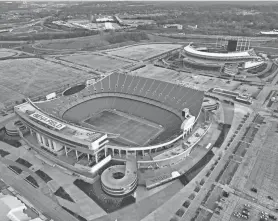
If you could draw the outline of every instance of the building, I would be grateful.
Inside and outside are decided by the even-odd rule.
[[[215,88],[211,91],[214,93],[230,98],[235,100],[236,101],[241,102],[247,104],[252,104],[253,102],[252,97],[251,97],[247,94],[242,94],[238,92],[235,92],[227,90],[220,88]]]
[[[276,29],[275,29],[271,31],[261,31],[260,34],[266,36],[277,36],[278,34],[278,30]]]
[[[182,30],[183,29],[183,25],[179,24],[166,24],[162,26],[164,27],[162,28],[175,28],[179,30]]]
[[[198,25],[193,25],[195,26],[191,25],[188,25],[188,28],[193,30],[197,30],[198,29]]]
[[[205,110],[210,111],[217,110],[219,106],[219,103],[215,100],[211,98],[206,97],[204,100],[202,108]]]
[[[38,218],[33,219],[28,216],[24,211],[27,209],[26,205],[14,196],[10,195],[2,195],[1,193],[0,198],[0,220],[3,221],[42,221],[42,219],[37,217]]]
[[[113,16],[106,16],[102,17],[96,18],[96,22],[115,22],[115,18],[114,20]]]

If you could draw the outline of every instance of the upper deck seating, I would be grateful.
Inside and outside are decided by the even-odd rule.
[[[77,104],[80,102],[84,102],[84,99],[94,94],[103,93],[111,93],[115,92],[123,94],[127,94],[146,98],[147,103],[149,99],[163,104],[179,111],[189,106],[190,113],[196,117],[199,113],[202,103],[204,92],[194,89],[154,79],[150,79],[138,76],[114,73],[91,85],[78,93],[65,97],[61,97],[50,101],[35,103],[38,107],[45,111],[58,116],[59,111],[63,108]],[[114,106],[119,101],[117,98],[113,98],[107,108]],[[103,104],[99,103],[100,107]]]

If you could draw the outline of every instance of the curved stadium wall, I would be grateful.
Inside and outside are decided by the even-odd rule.
[[[248,60],[257,59],[258,57],[255,53],[253,49],[252,49],[245,51],[236,52],[226,53],[215,53],[199,51],[195,49],[192,45],[186,45],[188,46],[184,47],[183,53],[184,53],[189,56],[197,58],[200,58],[208,60],[230,61],[240,60],[241,61]]]

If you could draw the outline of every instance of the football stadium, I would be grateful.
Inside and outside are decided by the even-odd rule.
[[[115,72],[97,81],[88,80],[87,84],[79,85],[69,89],[60,95],[53,93],[44,100],[33,102],[29,99],[24,103],[15,107],[15,112],[26,127],[29,128],[33,143],[57,158],[58,165],[61,157],[65,157],[69,168],[79,173],[84,172],[93,176],[105,165],[112,160],[127,162],[125,166],[111,167],[104,171],[102,177],[103,190],[108,194],[123,195],[136,189],[137,179],[137,168],[149,168],[155,165],[162,168],[177,163],[190,154],[191,150],[206,133],[210,125],[208,120],[204,121],[202,117],[199,123],[199,115],[205,115],[205,109],[202,109],[204,92],[196,89],[144,77],[119,73]],[[115,188],[111,190],[111,183],[118,183],[111,181],[120,179],[119,189]]]
[[[197,71],[187,72],[186,59],[194,60],[199,68],[205,68],[204,64],[220,64],[218,72],[229,65],[231,71],[238,69],[240,63],[269,62],[246,46],[241,50],[238,41],[235,46],[227,41],[225,47],[211,45],[207,48],[191,44],[157,55],[143,62],[133,63],[127,68],[109,70],[96,76],[89,76],[81,81],[66,86],[59,90],[53,89],[51,94],[33,98],[26,96],[23,102],[14,107],[15,119],[6,124],[3,129],[3,138],[20,139],[24,149],[19,151],[34,154],[42,164],[49,177],[58,177],[58,172],[70,178],[70,182],[61,181],[48,183],[57,192],[60,205],[89,220],[95,217],[103,220],[104,216],[126,220],[140,220],[144,217],[152,217],[151,213],[171,208],[162,220],[174,220],[171,216],[182,217],[178,211],[183,211],[186,216],[194,216],[190,209],[190,201],[194,205],[193,198],[200,199],[197,194],[209,190],[205,185],[210,183],[210,176],[218,177],[214,169],[222,163],[223,151],[228,148],[249,115],[248,111],[256,101],[253,95],[258,86],[245,84],[232,78],[223,78],[218,75],[204,76]],[[181,66],[177,69],[169,67],[156,67],[157,60],[174,64],[178,59]],[[137,209],[144,204],[148,205],[149,209]],[[78,199],[86,199],[86,203],[81,203]],[[60,187],[64,188],[63,193],[59,193]],[[232,180],[233,174],[230,174],[228,179]],[[132,207],[136,210],[127,213]],[[75,209],[79,205],[82,210]],[[106,50],[103,54],[112,52]],[[91,202],[89,207],[87,202]]]

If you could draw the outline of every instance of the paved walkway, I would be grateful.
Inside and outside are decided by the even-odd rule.
[[[56,221],[78,221],[75,217],[71,216],[68,212],[64,211],[58,204],[46,196],[40,191],[36,189],[30,185],[19,176],[15,175],[12,171],[7,168],[6,165],[1,162],[0,163],[0,176],[7,184],[11,186],[25,198],[32,204],[40,211],[43,211],[47,216],[51,217]]]
[[[27,150],[23,147],[16,148],[12,147],[6,143],[0,142],[0,148],[11,153],[4,158],[0,158],[0,161],[7,165],[13,165],[18,167],[24,171],[19,175],[23,180],[26,176],[31,175],[36,180],[39,186],[38,190],[39,190],[44,194],[60,205],[70,209],[83,217],[87,219],[91,219],[106,215],[106,212],[101,208],[83,192],[72,183],[77,178],[64,173],[56,167],[54,168],[45,164],[43,165],[41,161],[34,157],[35,152],[31,150]],[[53,194],[61,185],[65,190],[72,198],[76,203],[69,202],[59,197],[57,197]],[[53,179],[46,184],[34,171],[40,169],[50,176]],[[19,158],[19,157],[33,164],[30,168],[28,168],[14,161]]]
[[[47,185],[37,174],[26,167],[18,163],[4,158],[0,158],[0,161],[6,165],[7,166],[11,165],[20,168],[23,172],[18,176],[22,176],[20,177],[25,178],[30,175],[35,179],[39,187],[38,188],[41,192],[52,199],[53,201],[58,202],[54,194]]]
[[[94,220],[95,221],[115,221],[116,219],[119,221],[140,221],[149,214],[153,212],[156,208],[158,208],[166,202],[173,196],[176,195],[183,186],[178,179],[170,185],[165,188],[161,191],[156,193],[153,195],[142,200],[141,201],[126,207],[122,209],[107,215]]]
[[[7,166],[11,165],[19,168],[23,171],[22,174],[19,175],[24,178],[25,178],[30,175],[35,179],[39,186],[38,189],[44,194],[49,197],[56,202],[57,202],[57,200],[54,194],[44,181],[35,173],[35,167],[31,166],[33,167],[28,168],[23,165],[19,163],[15,162],[21,155],[22,154],[28,150],[22,149],[23,153],[17,148],[12,147],[6,143],[0,142],[0,148],[9,152],[11,153],[4,158],[0,157],[0,161],[6,165]],[[13,152],[14,150],[14,154]]]

